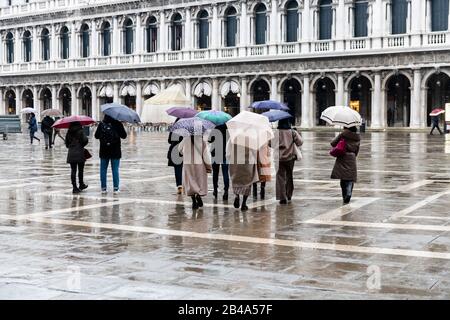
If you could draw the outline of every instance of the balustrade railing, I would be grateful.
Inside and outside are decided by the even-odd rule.
[[[443,44],[447,43],[447,34],[445,33],[434,33],[432,34],[428,34],[427,39],[428,41],[426,42],[430,45],[439,44]]]

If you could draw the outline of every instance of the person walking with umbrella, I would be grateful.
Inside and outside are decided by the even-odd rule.
[[[71,167],[71,180],[73,188],[73,193],[77,194],[89,187],[84,183],[84,169],[86,160],[84,147],[88,144],[88,139],[84,131],[80,122],[71,122],[65,140],[66,147],[68,147],[67,162]],[[79,186],[77,186],[76,180],[77,172],[78,170],[78,176]]]
[[[289,117],[281,120],[278,123],[278,141],[276,141],[272,144],[277,150],[276,159],[278,159],[278,166],[276,176],[276,199],[283,205],[288,203],[292,197],[294,188],[293,177],[293,171],[296,160],[300,160],[301,156],[299,148],[303,143],[303,140],[301,136],[296,130],[292,129]]]
[[[208,139],[208,142],[211,143],[211,157],[212,161],[213,183],[213,195],[217,200],[218,192],[218,182],[220,169],[221,167],[222,171],[224,186],[223,200],[226,201],[228,200],[229,183],[229,167],[226,160],[227,133],[226,124],[220,124],[214,129]]]
[[[35,138],[37,140],[40,142],[40,139],[35,136],[35,134],[38,130],[38,127],[36,117],[34,113],[31,113],[30,116],[29,122],[29,126],[28,128],[30,132],[30,141],[32,145]]]
[[[431,120],[432,128],[430,132],[430,135],[434,135],[433,134],[434,129],[437,129],[439,132],[441,136],[443,133],[440,128],[439,125],[439,115],[445,113],[445,110],[441,109],[438,108],[438,109],[431,110],[433,111],[429,114],[431,118]]]
[[[52,148],[53,129],[52,127],[55,122],[49,115],[45,116],[41,123],[41,131],[42,131],[44,135],[45,145],[45,149]]]
[[[261,183],[260,192],[260,197],[263,201],[265,198],[265,191],[266,183],[271,181],[271,172],[270,151],[270,147],[269,143],[266,143],[258,150],[257,155],[257,164],[259,180],[257,183],[253,183],[253,199],[257,199],[258,195],[258,182]]]
[[[206,131],[216,127],[213,123],[209,121],[194,117],[190,118],[182,119],[172,126],[172,132],[185,137],[180,144],[179,142],[178,149],[183,157],[183,174],[182,181],[185,194],[191,197],[192,201],[192,208],[195,210],[203,207],[203,202],[202,197],[207,195],[208,188],[207,175],[212,172],[210,155],[206,143],[203,139],[203,135]]]
[[[183,170],[183,166],[182,157],[178,151],[178,147],[179,143],[183,140],[183,137],[176,134],[170,131],[168,139],[169,149],[167,154],[168,162],[168,166],[172,167],[174,168],[175,178],[177,189],[178,194],[183,194],[182,178]],[[178,122],[181,118],[177,118],[174,123],[174,124]]]
[[[101,190],[103,194],[107,193],[107,171],[110,162],[111,164],[114,193],[116,194],[120,192],[120,181],[119,174],[120,160],[122,156],[121,147],[121,139],[126,139],[127,134],[123,125],[120,121],[113,119],[110,115],[105,114],[104,118],[97,128],[94,137],[100,141],[100,148],[99,152],[100,162],[100,170]]]

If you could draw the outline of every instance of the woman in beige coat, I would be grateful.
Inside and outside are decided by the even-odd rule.
[[[203,202],[201,197],[207,195],[208,187],[207,178],[208,178],[207,174],[212,172],[210,154],[206,144],[202,136],[192,136],[184,139],[178,146],[180,152],[183,156],[183,177],[182,181],[185,194],[192,197],[192,208],[197,209],[203,207]]]

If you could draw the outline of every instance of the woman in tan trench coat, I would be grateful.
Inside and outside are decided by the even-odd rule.
[[[197,209],[203,207],[203,202],[201,197],[207,195],[208,188],[207,177],[208,173],[212,172],[210,154],[206,144],[202,136],[192,136],[184,139],[178,146],[180,152],[183,156],[183,177],[182,181],[185,194],[192,197],[192,208]]]
[[[359,152],[360,144],[360,137],[355,126],[350,128],[346,128],[331,142],[331,146],[336,147],[340,140],[343,139],[346,141],[346,151],[345,155],[336,158],[335,164],[331,176],[332,179],[340,179],[340,182],[344,204],[348,204],[350,202],[354,185],[357,180],[357,164],[356,159]]]

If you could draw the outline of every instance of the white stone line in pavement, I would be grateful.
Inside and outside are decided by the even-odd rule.
[[[408,192],[421,187],[427,185],[431,184],[435,182],[434,180],[430,180],[424,179],[425,180],[420,180],[412,183],[397,187],[395,190],[397,192]]]
[[[356,227],[361,228],[369,228],[394,229],[415,230],[422,231],[436,231],[445,232],[450,231],[450,226],[442,225],[428,225],[410,224],[388,223],[358,222],[360,221],[325,221],[310,219],[310,220],[299,222],[306,224],[312,224],[334,226]]]
[[[446,252],[436,252],[415,250],[374,247],[366,247],[350,245],[343,245],[331,243],[308,242],[270,238],[264,238],[211,233],[202,233],[186,231],[137,226],[91,222],[48,218],[42,217],[27,218],[28,221],[69,226],[105,229],[154,234],[165,236],[174,236],[194,238],[209,240],[241,242],[248,243],[271,245],[294,247],[305,249],[320,250],[326,250],[367,254],[380,254],[400,256],[428,258],[441,259],[450,260],[450,253]],[[11,220],[19,220],[15,217],[5,217],[1,214],[0,218]]]
[[[388,219],[386,220],[385,221],[405,216],[415,211],[416,210],[421,208],[436,200],[445,195],[446,195],[450,194],[450,189],[446,190],[438,193],[428,197],[423,200],[418,202],[413,205],[394,214]]]
[[[323,214],[317,216],[312,219],[307,220],[306,222],[313,221],[330,221],[340,217],[342,217],[352,212],[378,200],[380,199],[378,198],[361,198],[363,199],[358,199],[352,203],[348,205],[345,205],[335,209],[329,211]]]
[[[39,182],[33,182],[29,183],[25,183],[14,185],[8,185],[10,184],[5,185],[1,185],[0,188],[1,189],[15,189],[22,188],[26,187],[33,186],[43,185],[43,183]],[[6,181],[5,183],[7,183]]]
[[[96,204],[81,206],[72,207],[63,209],[59,209],[46,211],[23,215],[21,215],[15,216],[20,220],[27,219],[29,218],[41,216],[52,215],[64,213],[68,213],[72,212],[81,211],[100,208],[129,203],[133,202],[134,201],[126,200],[116,200],[116,201],[100,203]],[[1,215],[4,216],[9,216],[7,215]]]
[[[417,216],[409,215],[402,218],[404,218],[411,219],[409,218],[416,219],[420,219],[433,220],[437,220],[450,221],[450,217],[446,217],[432,216]]]

